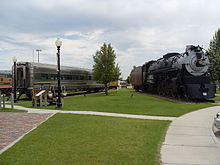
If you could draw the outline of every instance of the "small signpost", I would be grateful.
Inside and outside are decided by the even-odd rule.
[[[55,98],[53,97],[55,96],[53,92],[51,91],[54,91],[52,86],[54,86],[54,83],[52,82],[37,82],[33,84],[33,88],[34,87],[32,91],[32,104],[34,107],[38,106],[42,107],[43,106],[47,106],[48,102],[51,103],[53,102]]]
[[[6,99],[5,94],[1,94],[1,90],[0,92],[0,108],[6,109],[5,108],[5,97]]]
[[[35,107],[39,104],[40,107],[45,106],[47,106],[47,94],[48,94],[46,90],[38,90],[40,91],[35,90],[33,93],[32,100],[33,106]]]
[[[11,109],[14,109],[14,93],[11,93]]]

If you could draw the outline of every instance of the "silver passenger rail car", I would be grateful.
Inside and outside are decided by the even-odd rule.
[[[33,88],[33,84],[46,82],[51,82],[49,83],[54,84],[53,89],[55,91],[57,91],[57,65],[39,63],[25,62],[18,62],[17,65],[17,87],[20,94],[25,94],[29,97],[31,97],[32,90]],[[98,91],[104,89],[104,85],[100,84],[93,80],[92,71],[93,70],[75,67],[61,66],[61,86],[62,92],[66,92],[83,91]],[[51,87],[47,85],[47,83],[43,86],[42,85],[37,88],[42,88],[47,89]]]

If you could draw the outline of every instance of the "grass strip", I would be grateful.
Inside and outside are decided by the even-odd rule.
[[[216,97],[213,99],[217,102],[220,102],[220,90],[217,90],[216,93]]]
[[[24,110],[8,109],[9,108],[1,109],[0,107],[0,112],[28,112]]]

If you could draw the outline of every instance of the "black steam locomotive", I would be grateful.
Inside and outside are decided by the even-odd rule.
[[[142,66],[137,67],[131,74],[132,84],[135,90],[140,90],[166,96],[170,96],[178,98],[197,99],[203,99],[214,98],[216,90],[215,84],[211,83],[208,72],[207,72],[209,65],[208,52],[204,51],[202,47],[198,46],[188,45],[185,52],[181,54],[179,53],[169,53],[165,55],[161,58],[155,61],[150,61],[146,63]]]

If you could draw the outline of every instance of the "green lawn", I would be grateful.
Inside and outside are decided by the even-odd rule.
[[[66,114],[57,114],[51,118],[26,136],[14,146],[5,152],[0,157],[0,164],[17,165],[23,165],[28,164],[35,165],[39,165],[43,164],[47,165],[118,165],[156,165],[160,164],[160,147],[164,139],[165,133],[170,122],[169,121],[147,120],[118,118],[104,117]]]
[[[217,102],[220,102],[220,90],[217,90],[216,95],[217,96],[213,99]]]
[[[136,93],[131,89],[122,89],[118,91],[112,89],[109,96],[105,96],[105,94],[94,94],[83,96],[84,95],[79,96],[75,96],[69,97],[64,98],[64,110],[94,111],[105,112],[119,113],[136,114],[148,115],[165,116],[180,116],[186,113],[210,106],[214,106],[206,103],[200,104],[187,104],[174,102],[164,99],[162,99],[151,96],[145,95],[147,94]],[[21,102],[16,105],[28,107],[32,107],[30,102]],[[56,109],[55,106],[42,107],[44,108],[51,109]],[[133,94],[133,97],[130,96]]]
[[[4,108],[6,109],[0,109],[0,112],[26,112],[28,111],[22,110],[10,109]]]

